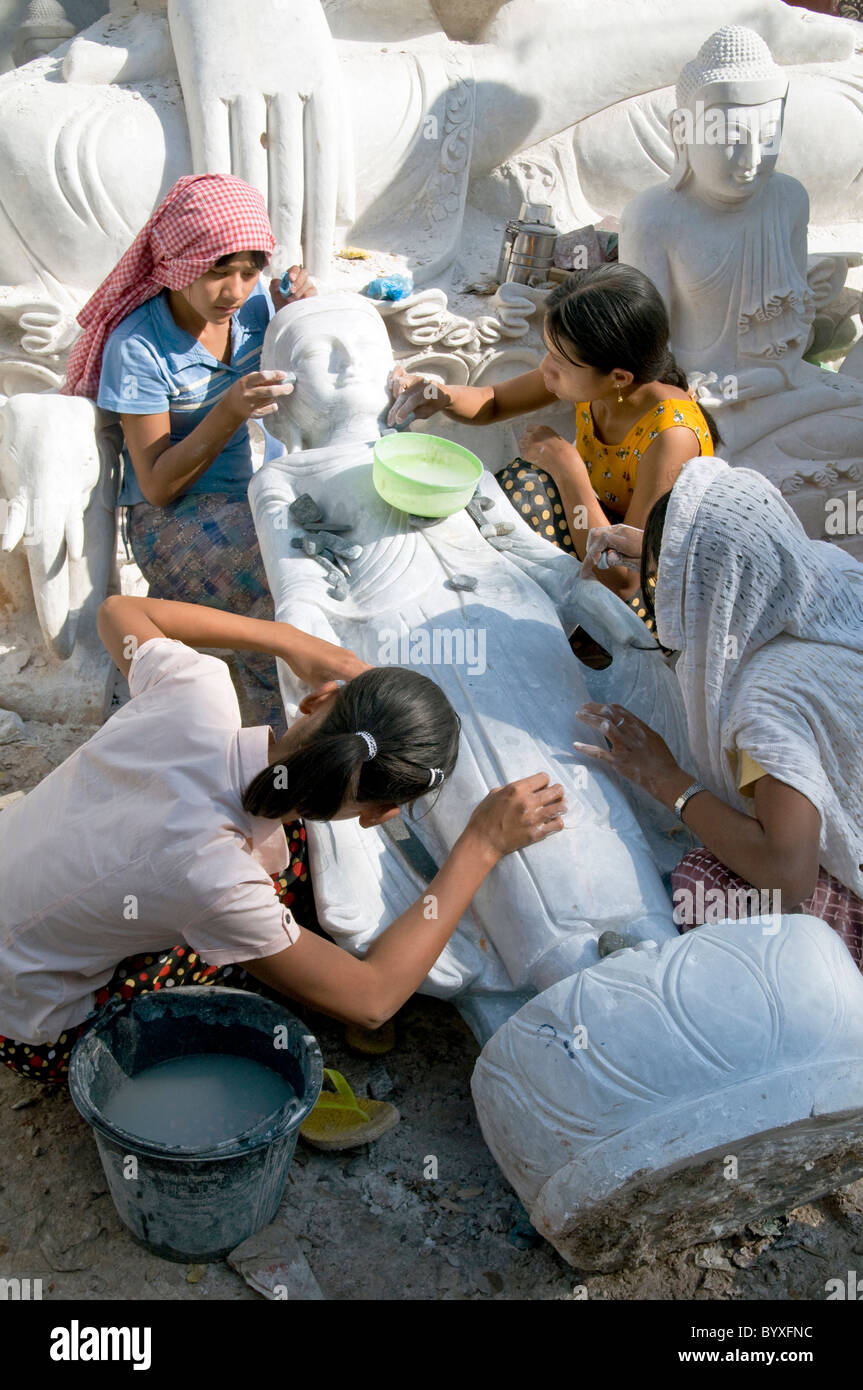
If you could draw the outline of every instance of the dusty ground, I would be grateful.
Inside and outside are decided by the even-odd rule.
[[[699,1299],[824,1300],[826,1280],[863,1270],[863,1182],[736,1237],[609,1275],[580,1274],[567,1266],[545,1242],[532,1242],[522,1209],[485,1147],[473,1112],[469,1082],[477,1050],[473,1037],[450,1004],[417,997],[399,1014],[397,1048],[383,1060],[361,1059],[344,1050],[341,1028],[318,1015],[307,1016],[328,1064],[344,1072],[360,1095],[370,1086],[400,1108],[402,1123],[374,1145],[351,1154],[323,1155],[299,1148],[283,1208],[326,1298],[566,1300],[586,1295],[592,1299],[661,1300]],[[0,1067],[0,1277],[42,1278],[43,1296],[61,1299],[255,1299],[259,1298],[225,1262],[212,1263],[204,1271],[163,1261],[135,1245],[115,1215],[90,1131],[73,1107],[65,1089],[48,1091]],[[0,746],[0,794],[34,786],[91,731],[28,723],[28,742]],[[437,1159],[437,1181],[424,1177],[430,1155]]]

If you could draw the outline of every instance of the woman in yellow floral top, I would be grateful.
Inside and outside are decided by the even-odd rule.
[[[712,436],[704,415],[698,405],[687,396],[682,399],[668,398],[650,406],[643,416],[628,431],[619,445],[608,443],[598,437],[590,400],[576,404],[576,432],[575,447],[583,460],[595,494],[603,507],[620,518],[624,518],[633,499],[638,468],[649,447],[663,432],[678,426],[684,426],[696,436],[695,454],[710,455],[714,453]],[[692,447],[687,439],[685,447]]]
[[[713,423],[688,394],[687,382],[668,347],[668,313],[654,284],[636,268],[614,262],[572,275],[548,296],[544,328],[547,353],[538,369],[490,387],[440,386],[396,369],[392,388],[398,392],[388,422],[400,425],[412,413],[424,419],[441,409],[458,421],[483,425],[525,414],[564,399],[575,406],[575,443],[543,425],[531,425],[520,438],[520,457],[497,478],[523,516],[547,539],[583,558],[589,529],[622,521],[641,530],[655,501],[672,487],[685,462],[695,456],[712,454],[718,438]],[[643,616],[636,575],[619,565],[596,575]]]

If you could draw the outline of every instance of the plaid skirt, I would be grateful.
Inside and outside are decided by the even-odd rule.
[[[273,620],[274,610],[248,501],[217,493],[187,494],[165,508],[142,502],[126,508],[126,535],[135,560],[148,583],[151,597],[201,604],[258,619]],[[248,717],[252,723],[285,725],[280,702],[275,658],[261,653],[236,653],[235,660],[242,689],[248,703]]]
[[[0,1035],[0,1062],[22,1075],[43,1083],[57,1083],[66,1081],[71,1052],[79,1037],[92,1027],[105,1005],[116,999],[128,999],[153,991],[190,985],[219,985],[274,994],[238,965],[211,967],[184,943],[165,951],[139,954],[119,963],[110,980],[96,993],[94,1010],[83,1022],[68,1029],[54,1042],[43,1044],[28,1044]],[[285,826],[290,863],[282,874],[272,876],[277,896],[299,924],[307,929],[319,931],[307,858],[306,832],[301,820]]]
[[[700,848],[688,853],[672,872],[672,894],[675,907],[675,921],[684,932],[708,920],[738,919],[773,911],[772,896],[768,891],[760,892],[725,866],[708,850]],[[859,968],[863,971],[863,901],[821,867],[814,894],[794,909],[796,913],[819,917],[840,935]]]

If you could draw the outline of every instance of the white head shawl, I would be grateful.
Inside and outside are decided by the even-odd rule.
[[[863,891],[863,565],[831,543],[811,540],[776,488],[757,473],[709,457],[693,459],[683,468],[670,497],[662,539],[656,589],[657,633],[662,644],[681,653],[676,669],[686,707],[689,737],[701,780],[717,795],[744,812],[752,809],[737,790],[739,751],[745,750],[766,772],[803,793],[821,813],[821,865],[861,897]]]

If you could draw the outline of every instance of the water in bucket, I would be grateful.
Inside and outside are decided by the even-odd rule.
[[[245,1057],[215,1053],[180,1056],[163,1061],[127,1078],[102,1106],[103,1115],[112,1124],[142,1139],[203,1150],[239,1135],[288,1103],[296,1094],[287,1079],[269,1067]]]
[[[274,1219],[287,1181],[299,1128],[317,1100],[323,1077],[322,1057],[315,1038],[283,1006],[254,993],[215,986],[184,986],[111,1003],[73,1048],[69,1072],[70,1093],[77,1108],[92,1127],[117,1213],[137,1240],[165,1259],[197,1263],[219,1258]]]

